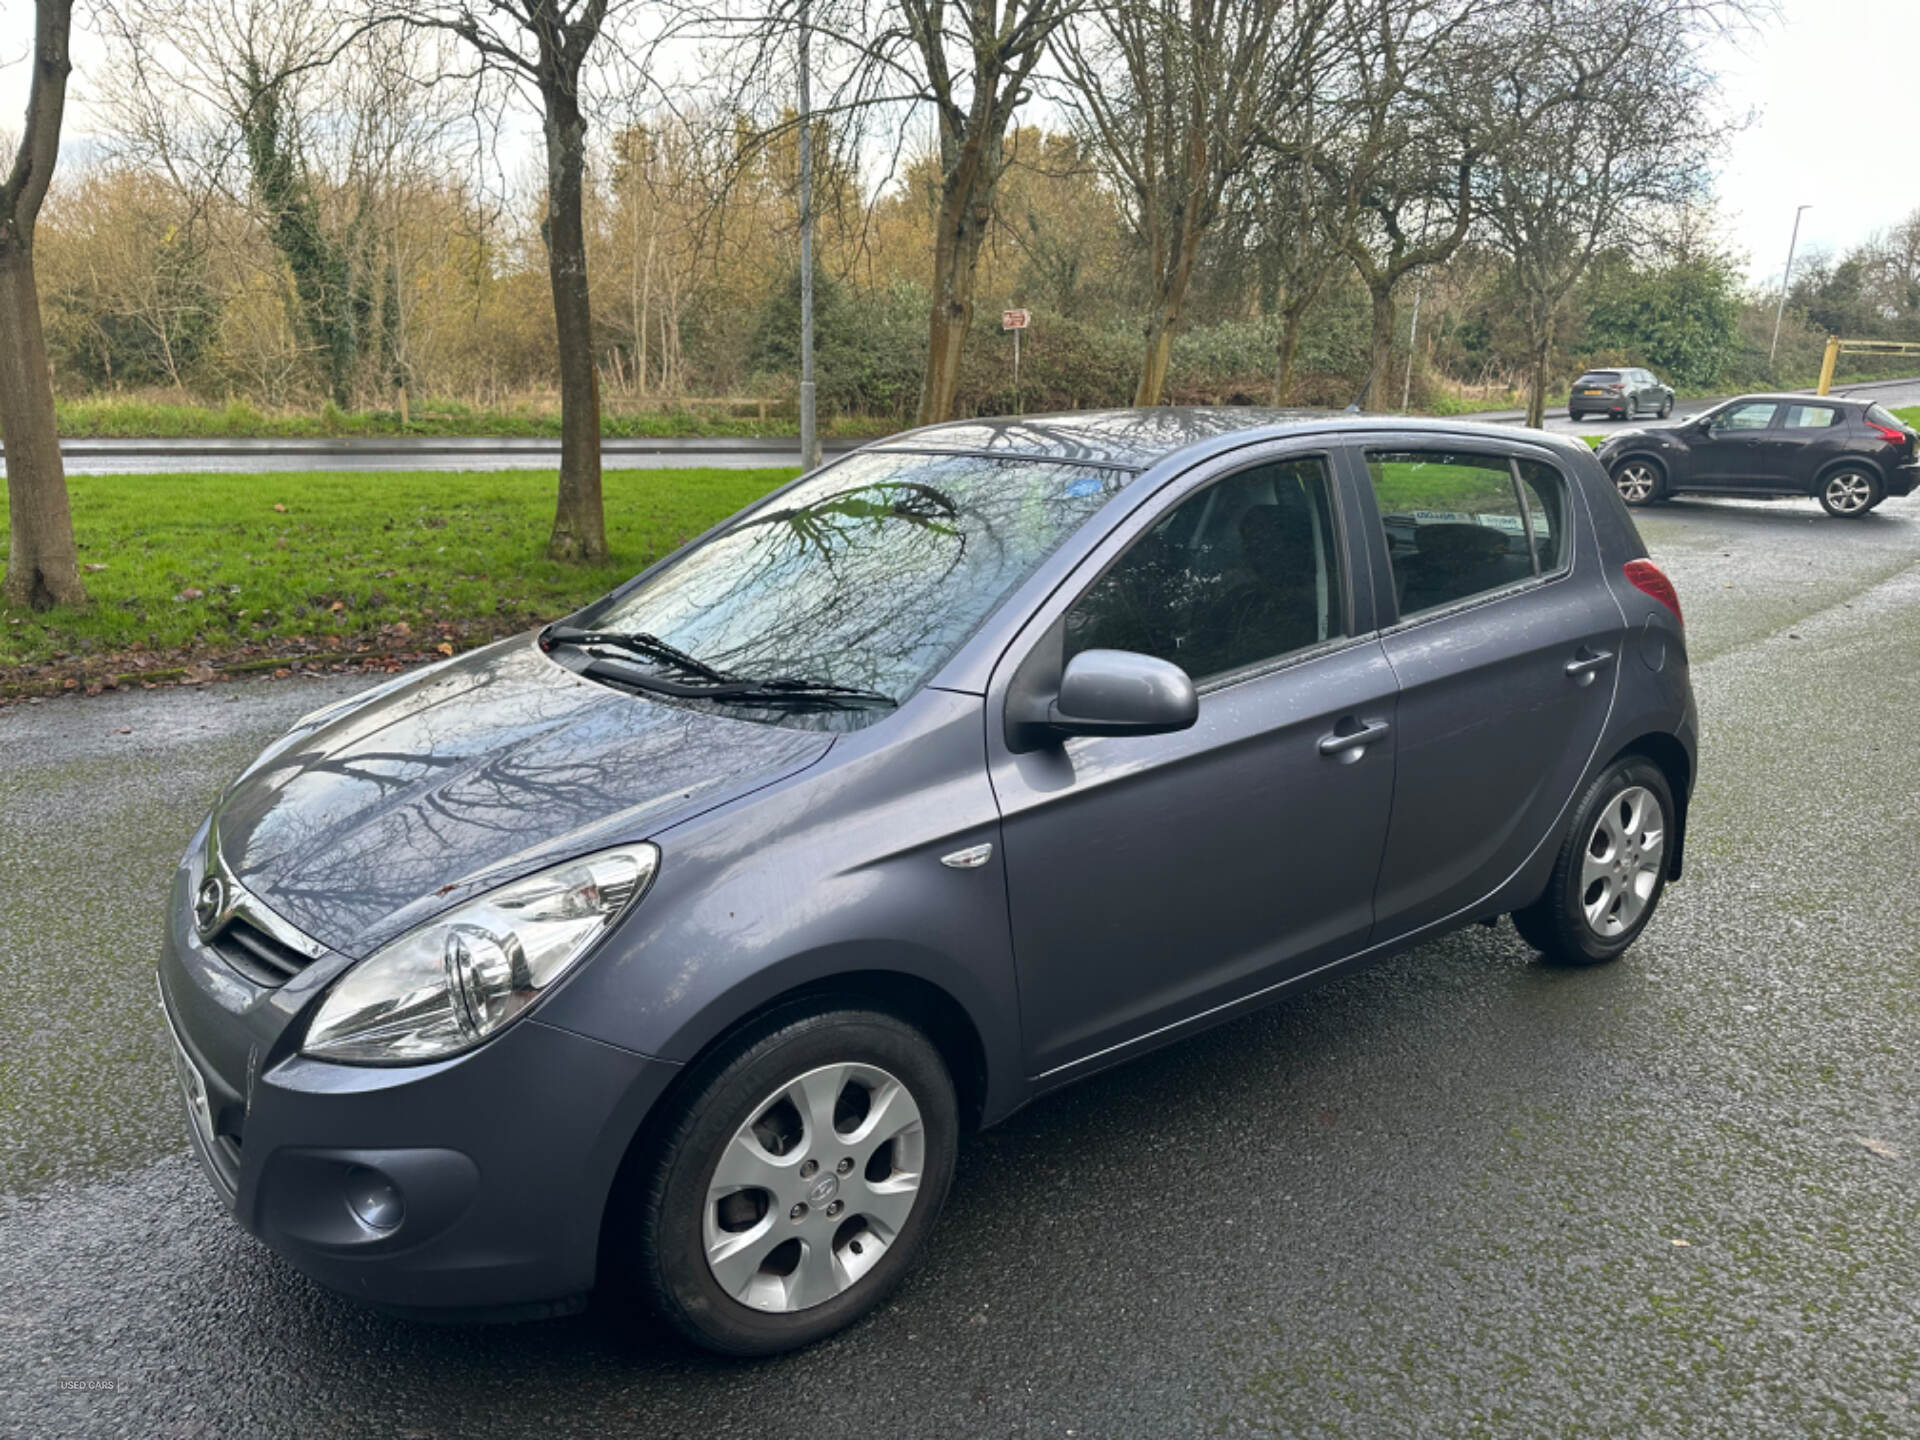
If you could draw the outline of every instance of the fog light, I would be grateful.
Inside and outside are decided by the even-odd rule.
[[[390,1231],[398,1227],[404,1215],[404,1208],[399,1189],[384,1175],[367,1167],[357,1166],[348,1171],[345,1184],[345,1193],[349,1209],[362,1223],[374,1230]]]

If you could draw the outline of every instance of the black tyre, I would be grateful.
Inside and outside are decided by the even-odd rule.
[[[1657,412],[1657,418],[1664,420],[1671,416],[1675,403],[1673,397],[1669,395],[1664,398]]]
[[[1821,477],[1817,492],[1821,505],[1830,516],[1846,519],[1858,518],[1869,512],[1882,499],[1882,489],[1878,477],[1862,467],[1842,466]]]
[[[1610,473],[1616,488],[1629,506],[1640,507],[1655,504],[1666,498],[1667,491],[1665,472],[1658,462],[1644,456],[1628,456],[1615,464]]]
[[[695,1344],[738,1357],[770,1354],[810,1344],[855,1322],[888,1297],[922,1257],[953,1176],[959,1115],[952,1081],[938,1050],[915,1028],[883,1012],[839,1009],[776,1015],[700,1065],[640,1187],[634,1263],[641,1292],[657,1312]]]
[[[1665,889],[1676,809],[1665,775],[1653,762],[1637,756],[1617,761],[1590,785],[1575,810],[1545,891],[1535,903],[1511,916],[1520,935],[1550,963],[1586,966],[1615,959],[1633,943],[1653,916]]]

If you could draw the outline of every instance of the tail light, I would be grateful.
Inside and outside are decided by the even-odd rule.
[[[1864,423],[1882,440],[1890,444],[1904,447],[1909,437],[1905,431],[1868,419]]]
[[[1635,588],[1669,608],[1677,620],[1684,622],[1677,593],[1670,579],[1651,560],[1636,559],[1626,562],[1623,569],[1626,578]]]

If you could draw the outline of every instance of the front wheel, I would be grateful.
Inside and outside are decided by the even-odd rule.
[[[1828,514],[1837,518],[1857,518],[1867,513],[1879,502],[1879,487],[1873,477],[1864,470],[1844,468],[1822,478],[1819,494],[1820,503]]]
[[[1612,471],[1612,478],[1617,489],[1628,505],[1638,507],[1651,505],[1663,498],[1665,493],[1664,474],[1656,463],[1646,459],[1635,457],[1622,462]]]
[[[1659,419],[1665,420],[1671,416],[1675,403],[1673,397],[1669,396],[1664,398],[1657,413]]]
[[[884,1301],[918,1263],[954,1175],[959,1113],[951,1078],[939,1053],[919,1030],[885,1013],[833,1009],[768,1023],[703,1064],[657,1157],[639,1209],[638,1279],[657,1311],[694,1343],[729,1355],[767,1355],[812,1343],[853,1323]]]
[[[1625,952],[1649,922],[1665,889],[1675,806],[1665,775],[1654,763],[1637,756],[1616,762],[1591,784],[1576,810],[1544,893],[1532,905],[1512,915],[1517,931],[1550,963],[1586,966],[1611,960]]]

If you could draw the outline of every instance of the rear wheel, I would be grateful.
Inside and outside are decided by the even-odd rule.
[[[1665,775],[1654,763],[1635,755],[1614,763],[1589,787],[1562,842],[1549,883],[1538,901],[1512,915],[1518,933],[1551,963],[1575,965],[1597,964],[1616,958],[1630,946],[1650,920],[1664,891],[1675,806]]]
[[[1829,515],[1839,518],[1857,518],[1872,509],[1880,500],[1880,488],[1874,477],[1863,469],[1845,467],[1822,477],[1819,494],[1820,503]]]
[[[734,1355],[766,1355],[812,1343],[855,1322],[888,1297],[923,1254],[952,1177],[959,1129],[954,1087],[940,1054],[922,1033],[886,1013],[834,1010],[769,1022],[705,1063],[663,1145],[639,1204],[638,1280],[654,1307],[681,1333],[706,1348]]]
[[[1665,482],[1664,473],[1656,462],[1642,457],[1630,457],[1615,466],[1612,472],[1612,479],[1623,499],[1631,506],[1644,506],[1656,503],[1665,497]]]

